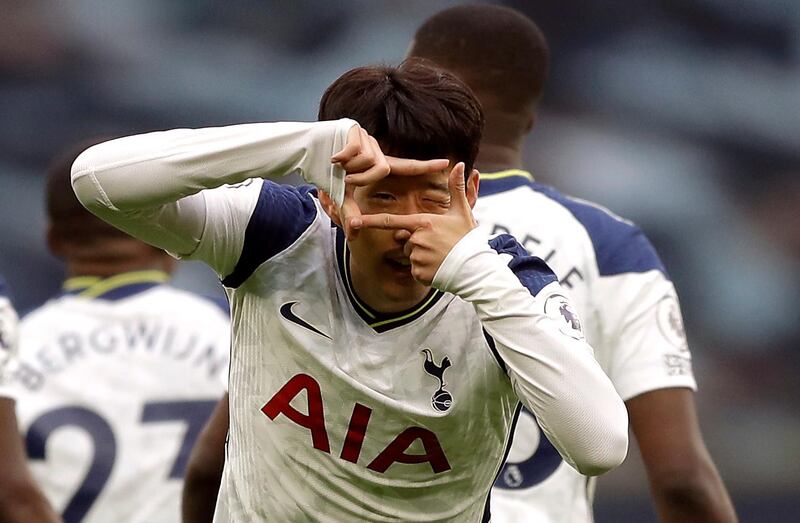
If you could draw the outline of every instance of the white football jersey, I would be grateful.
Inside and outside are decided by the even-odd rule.
[[[553,268],[562,286],[568,289],[587,339],[594,349],[596,358],[611,379],[623,400],[657,389],[676,387],[696,388],[679,305],[674,287],[650,242],[635,225],[592,203],[565,196],[554,189],[534,182],[530,174],[519,169],[481,175],[480,197],[473,213],[485,233],[506,233],[514,235],[529,252],[542,258]],[[492,521],[498,523],[547,522],[568,522],[583,523],[592,521],[592,502],[594,482],[565,464],[551,443],[542,435],[532,414],[525,409],[519,418],[508,459],[496,481],[491,497]]]
[[[11,303],[7,285],[1,275],[0,277],[0,397],[7,397],[14,398],[13,389],[10,385],[10,375],[15,367],[16,362],[17,340],[17,324],[18,320],[17,315]]]
[[[65,281],[64,293],[24,317],[20,323],[20,362],[12,377],[17,391],[17,413],[34,476],[57,511],[63,515],[65,522],[179,522],[182,478],[192,445],[223,391],[218,378],[228,364],[230,322],[227,313],[210,300],[164,285],[167,275],[157,270],[125,273],[104,279],[80,276]]]
[[[618,464],[626,453],[627,427],[624,407],[574,323],[567,298],[546,263],[529,255],[507,234],[490,240],[477,229],[460,240],[441,265],[428,296],[413,309],[392,315],[380,314],[358,299],[352,287],[347,243],[321,207],[311,187],[295,188],[260,179],[298,171],[335,196],[343,174],[329,163],[354,122],[254,124],[213,129],[167,131],[115,140],[86,150],[73,166],[73,184],[82,202],[110,222],[176,254],[205,261],[220,274],[231,304],[233,343],[229,380],[230,426],[224,474],[217,507],[216,521],[317,522],[485,522],[488,494],[507,449],[508,437],[521,400],[531,409],[564,458],[579,469],[600,472]]]

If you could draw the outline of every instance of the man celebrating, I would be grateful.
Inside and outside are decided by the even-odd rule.
[[[456,74],[473,89],[485,109],[486,127],[476,165],[481,169],[481,196],[474,210],[481,229],[487,233],[507,232],[523,239],[529,251],[545,258],[570,292],[597,357],[625,402],[647,468],[656,508],[663,522],[732,522],[736,519],[731,502],[701,438],[691,391],[696,387],[676,293],[656,252],[642,232],[631,223],[591,203],[576,200],[534,182],[530,173],[522,169],[522,145],[535,120],[537,105],[543,90],[549,57],[548,46],[537,25],[520,13],[508,8],[490,5],[456,6],[434,15],[418,29],[408,55],[428,59]],[[492,517],[497,522],[591,521],[592,482],[564,463],[539,429],[531,413],[522,412],[509,458],[492,492]]]
[[[501,464],[520,399],[534,414],[564,459],[585,474],[598,475],[621,463],[627,450],[627,424],[624,407],[580,334],[564,328],[564,318],[555,305],[567,301],[549,268],[505,235],[488,242],[474,227],[470,209],[476,198],[479,178],[472,169],[484,118],[472,93],[452,75],[410,61],[397,68],[376,67],[351,70],[331,85],[320,102],[320,122],[255,124],[196,130],[177,130],[130,137],[95,146],[80,156],[73,166],[73,187],[86,207],[113,224],[178,256],[206,261],[221,277],[232,306],[233,344],[230,377],[230,430],[223,482],[216,514],[217,521],[487,521],[486,497]],[[281,186],[269,180],[297,170],[319,189]]]

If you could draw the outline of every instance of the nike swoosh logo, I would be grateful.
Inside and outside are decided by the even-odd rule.
[[[288,302],[282,305],[279,310],[280,314],[287,320],[308,330],[326,338],[330,340],[333,339],[293,313],[292,307],[299,302],[293,301],[292,302]]]

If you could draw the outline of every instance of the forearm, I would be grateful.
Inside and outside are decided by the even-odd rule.
[[[0,397],[0,456],[2,456],[2,466],[0,466],[0,522],[21,523],[34,522],[42,522],[46,523],[55,522],[60,520],[35,482],[28,469],[25,453],[17,424],[13,399]]]
[[[213,520],[222,474],[221,466],[217,474],[187,474],[185,481],[182,499],[182,521],[185,523],[209,523]]]
[[[705,468],[690,481],[686,481],[677,476],[674,481],[659,483],[651,483],[651,489],[660,523],[736,523],[738,520],[731,500],[718,473],[711,462]]]
[[[667,523],[687,522],[720,523],[733,523],[737,521],[734,508],[723,482],[703,441],[695,407],[693,390],[683,387],[672,387],[649,391],[626,400],[631,423],[647,472],[652,494],[660,521]]]
[[[575,339],[561,332],[557,323],[544,312],[544,300],[560,289],[556,282],[545,285],[535,297],[507,266],[508,258],[499,255],[474,231],[458,243],[437,272],[433,285],[454,293],[473,305],[485,329],[492,338],[518,396],[535,414],[543,430],[567,462],[584,474],[598,475],[616,466],[623,461],[627,451],[627,416],[624,405],[607,377],[594,359],[592,350],[583,340]]]
[[[144,134],[117,139],[91,147],[78,157],[72,168],[73,187],[81,203],[98,216],[146,241],[180,254],[192,252],[202,231],[205,219],[203,198],[197,193],[227,184],[236,184],[252,178],[275,178],[296,171],[340,202],[344,189],[342,172],[330,163],[330,157],[345,143],[347,132],[355,123],[351,119],[329,122],[301,123],[260,123],[201,129],[182,129]]]
[[[7,523],[27,523],[31,522],[52,523],[57,523],[62,521],[50,505],[39,489],[33,483],[31,479],[23,482],[19,482],[14,485],[3,484],[0,489],[0,521]]]
[[[184,523],[210,523],[213,519],[225,461],[225,440],[227,435],[229,418],[228,397],[227,393],[220,401],[199,436],[192,450],[186,472],[182,498],[182,514]]]

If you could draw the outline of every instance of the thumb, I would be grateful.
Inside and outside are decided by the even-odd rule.
[[[455,212],[461,214],[470,213],[470,207],[466,196],[465,165],[462,161],[454,166],[449,175],[448,184],[451,199],[450,212]]]

